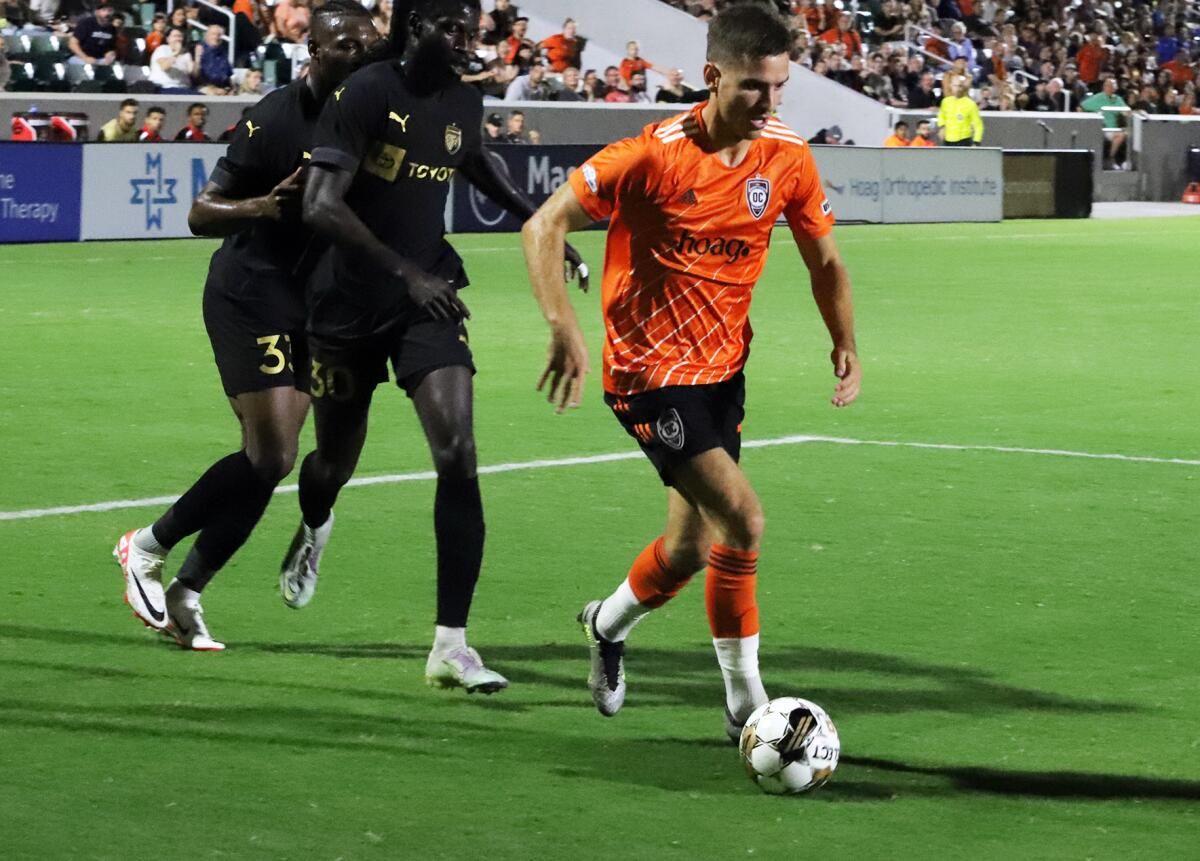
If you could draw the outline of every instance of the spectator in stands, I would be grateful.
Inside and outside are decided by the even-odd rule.
[[[200,91],[208,95],[224,95],[230,92],[233,69],[229,59],[227,47],[223,43],[224,29],[219,25],[213,24],[208,27],[205,33],[203,44],[195,46],[194,63],[196,71],[196,84]]]
[[[159,12],[154,15],[148,32],[145,38],[145,50],[143,56],[143,63],[148,65],[152,54],[164,41],[167,30],[167,19],[164,13]]]
[[[504,122],[503,117],[498,113],[491,113],[485,119],[483,131],[483,141],[485,144],[490,143],[505,143],[503,130]]]
[[[311,20],[311,12],[308,6],[308,0],[279,0],[274,4],[273,21],[273,33],[282,42],[302,43],[306,40]]]
[[[1162,65],[1162,69],[1170,74],[1173,84],[1180,87],[1195,80],[1195,70],[1191,64],[1187,51],[1182,49],[1177,52],[1172,60]]]
[[[174,141],[199,142],[205,142],[211,140],[204,131],[208,116],[208,109],[203,103],[192,103],[188,109],[188,122],[175,136]]]
[[[932,147],[936,146],[930,121],[926,119],[919,119],[916,125],[916,134],[909,143],[909,147]]]
[[[518,74],[526,74],[532,64],[536,51],[534,43],[527,38],[528,18],[524,17],[518,17],[513,20],[511,32],[500,46],[499,51],[506,64],[518,67]]]
[[[135,99],[127,98],[121,102],[117,116],[106,123],[99,130],[96,140],[100,142],[134,142],[138,140],[137,116],[139,104]]]
[[[579,69],[574,67],[569,67],[563,71],[561,85],[553,94],[552,100],[562,102],[578,102],[585,101],[585,97],[581,91],[581,81]]]
[[[116,56],[113,46],[115,31],[112,21],[114,8],[109,0],[101,0],[94,14],[83,18],[77,23],[68,43],[72,55],[69,59],[70,64],[107,65],[115,61]]]
[[[653,101],[647,91],[647,82],[645,72],[635,72],[631,77],[628,91],[630,103],[652,103]]]
[[[909,147],[909,124],[902,120],[894,124],[892,134],[884,140],[883,147]]]
[[[1109,53],[1103,42],[1101,34],[1094,30],[1089,36],[1087,42],[1079,48],[1075,56],[1075,61],[1077,65],[1080,79],[1086,84],[1091,85],[1098,80],[1108,60]]]
[[[1185,92],[1181,97],[1178,109],[1179,116],[1197,116],[1196,96],[1194,92]]]
[[[0,39],[0,92],[4,91],[7,86],[11,76],[10,64],[8,59],[3,41]]]
[[[595,69],[588,69],[584,74],[582,88],[582,94],[585,100],[589,102],[602,101],[604,84],[599,78]]]
[[[246,71],[238,88],[238,95],[243,95],[258,96],[265,95],[267,91],[265,87],[263,73],[261,70],[251,68]]]
[[[379,0],[372,12],[372,18],[378,32],[385,37],[389,37],[391,28],[393,9],[393,0]]]
[[[1027,93],[1023,106],[1024,110],[1048,112],[1056,111],[1060,109],[1056,104],[1049,90],[1049,84],[1040,80],[1035,83],[1033,93]]]
[[[978,105],[968,95],[968,79],[958,75],[951,80],[949,93],[943,97],[938,114],[939,135],[946,146],[974,146],[982,142],[984,128]]]
[[[152,106],[147,111],[143,125],[137,137],[137,141],[155,143],[162,141],[161,132],[165,119],[165,110],[158,106]]]
[[[1178,52],[1183,48],[1183,44],[1177,37],[1177,29],[1172,23],[1166,23],[1163,27],[1162,34],[1158,39],[1156,45],[1157,62],[1161,66],[1177,57]]]
[[[515,78],[508,86],[505,96],[505,101],[549,101],[555,91],[546,78],[546,68],[541,60],[535,60],[529,69],[528,73]]]
[[[126,25],[125,13],[115,12],[112,19],[114,31],[112,46],[114,61],[122,64],[133,63],[140,64],[140,53],[137,48],[135,41],[130,35]]]
[[[621,77],[620,70],[615,66],[610,66],[605,69],[601,100],[608,102],[622,103],[630,101],[626,86]]]
[[[862,92],[879,102],[889,105],[895,103],[895,94],[892,87],[891,78],[886,74],[883,55],[876,51],[869,56],[862,77]]]
[[[640,45],[635,39],[626,43],[626,56],[621,62],[619,69],[620,76],[625,85],[629,84],[634,73],[641,72],[654,68],[652,64],[640,56]]]
[[[1155,86],[1148,84],[1142,88],[1139,98],[1134,103],[1132,107],[1136,110],[1149,114],[1155,114],[1164,113],[1163,109],[1161,97]]]
[[[935,90],[935,80],[933,71],[925,71],[920,74],[916,86],[907,90],[907,106],[912,109],[929,109],[938,107],[940,100]]]
[[[947,47],[947,57],[952,61],[962,58],[968,72],[973,75],[980,68],[976,60],[976,53],[974,45],[968,37],[966,25],[957,20],[952,26],[950,43]]]
[[[1128,107],[1127,103],[1117,92],[1117,80],[1109,74],[1103,79],[1101,91],[1082,101],[1079,106],[1079,110],[1087,112],[1097,112],[1101,113],[1108,143],[1106,166],[1110,165],[1117,169],[1121,169],[1124,159],[1127,134],[1122,127],[1124,118],[1120,110],[1114,110]]]
[[[820,41],[830,44],[843,44],[847,56],[861,55],[862,49],[861,37],[853,28],[853,19],[849,12],[841,12],[838,16],[836,26],[828,29],[819,36]]]
[[[693,90],[684,84],[684,75],[682,69],[674,68],[666,71],[666,83],[660,87],[654,100],[659,103],[693,103],[706,100],[708,94],[706,90]]]
[[[195,69],[192,55],[184,47],[184,33],[174,28],[169,30],[165,42],[151,55],[149,80],[158,86],[165,92],[178,92],[193,93],[193,78]]]
[[[507,129],[504,135],[504,143],[521,144],[528,143],[528,139],[526,135],[524,126],[525,122],[525,116],[523,112],[519,110],[514,110],[509,116],[507,125]]]
[[[501,45],[511,33],[513,28],[513,23],[517,16],[517,10],[511,6],[510,0],[495,0],[493,11],[488,16],[492,25],[482,32],[481,40],[486,45]]]
[[[821,145],[842,145],[842,131],[839,126],[834,125],[827,128],[821,128],[809,139],[809,143]]]
[[[170,14],[166,30],[168,31],[173,28],[178,29],[184,34],[185,44],[190,44],[194,41],[191,35],[190,30],[188,7],[185,5],[177,5]]]
[[[577,24],[573,19],[569,18],[564,21],[562,32],[550,36],[540,42],[537,47],[542,51],[551,70],[560,74],[570,67],[579,68],[582,64],[581,56],[584,45],[584,40],[577,37]]]
[[[884,0],[880,14],[874,18],[874,36],[881,42],[899,41],[904,39],[906,20],[901,11],[897,0]]]

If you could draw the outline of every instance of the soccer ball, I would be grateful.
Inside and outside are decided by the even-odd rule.
[[[748,774],[763,791],[770,794],[795,794],[817,788],[826,782],[837,767],[840,751],[840,741],[836,728],[826,712],[817,704],[800,698],[782,697],[773,700],[757,708],[749,717],[741,733],[739,750]]]

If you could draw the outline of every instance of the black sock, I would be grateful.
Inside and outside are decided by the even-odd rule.
[[[314,450],[305,457],[301,465],[299,480],[299,503],[305,524],[314,529],[326,523],[342,486],[326,481],[318,462],[317,452]]]
[[[467,479],[438,478],[434,510],[434,520],[437,550],[437,625],[462,628],[466,625],[482,561],[485,531],[483,511],[478,478]]]
[[[236,452],[214,463],[152,526],[152,533],[156,541],[168,550],[190,535],[200,531],[217,517],[223,509],[225,501],[240,494],[251,478],[258,480],[245,452]]]
[[[176,578],[184,586],[196,592],[202,592],[217,572],[206,564],[194,544],[185,558]]]
[[[265,480],[255,471],[248,457],[243,452],[242,457],[244,465],[240,483],[227,497],[220,500],[215,513],[197,537],[192,553],[198,553],[205,571],[210,572],[204,582],[223,567],[233,555],[247,540],[268,506],[276,486],[274,482]]]

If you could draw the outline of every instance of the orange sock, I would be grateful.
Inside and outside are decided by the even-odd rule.
[[[691,580],[692,572],[681,574],[673,570],[666,554],[664,538],[660,536],[643,550],[635,560],[628,574],[628,581],[633,592],[639,602],[646,607],[653,609],[660,607],[674,597]]]
[[[705,593],[707,611],[713,638],[745,638],[759,633],[759,619],[755,593],[758,552],[731,548],[715,543],[710,550]]]

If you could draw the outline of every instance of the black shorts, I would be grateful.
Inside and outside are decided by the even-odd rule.
[[[246,298],[237,285],[222,283],[221,274],[214,270],[206,284],[203,301],[203,317],[224,391],[228,397],[284,386],[308,393],[310,389],[309,352],[303,321],[303,304],[298,298],[290,301],[297,307],[281,307],[288,299],[271,301],[262,296]]]
[[[429,372],[445,367],[462,366],[475,373],[466,327],[461,321],[422,318],[410,323],[399,324],[383,332],[352,339],[336,339],[309,333],[312,356],[312,397],[317,398],[329,397],[337,401],[348,401],[370,396],[376,386],[388,380],[387,366],[390,361],[397,384],[411,397]]]
[[[740,373],[721,383],[693,386],[670,386],[630,396],[604,395],[605,401],[628,433],[637,440],[642,450],[655,467],[665,485],[673,485],[672,470],[703,452],[722,447],[736,463],[740,458],[741,425],[744,418],[745,388],[744,374]]]

